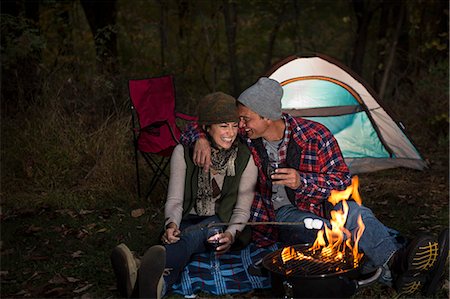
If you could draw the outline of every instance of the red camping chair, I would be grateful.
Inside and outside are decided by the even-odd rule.
[[[132,117],[133,135],[135,150],[135,158],[138,195],[141,196],[141,192],[138,157],[138,152],[142,155],[152,172],[146,199],[160,181],[164,186],[168,186],[168,176],[166,173],[166,169],[170,161],[170,156],[174,148],[178,144],[181,133],[176,124],[176,117],[188,121],[196,120],[196,117],[189,116],[184,114],[175,112],[175,93],[172,75],[160,77],[136,80],[129,80],[129,92],[132,103]]]

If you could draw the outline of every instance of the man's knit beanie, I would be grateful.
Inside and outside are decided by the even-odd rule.
[[[236,99],[229,95],[222,92],[215,92],[205,96],[199,103],[198,114],[199,118],[198,123],[201,125],[207,125],[223,123],[228,122],[238,122],[238,118],[236,110]]]
[[[241,103],[261,116],[269,119],[274,120],[280,119],[282,114],[281,107],[281,99],[283,95],[283,90],[280,84],[275,80],[265,77],[261,77],[255,84],[251,86],[243,92],[242,92],[237,101]]]

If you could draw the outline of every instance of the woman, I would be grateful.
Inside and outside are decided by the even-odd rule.
[[[248,221],[257,178],[257,168],[246,145],[237,140],[238,126],[234,98],[221,92],[215,92],[204,97],[199,104],[199,124],[203,126],[212,147],[212,163],[207,173],[193,163],[192,150],[181,145],[176,146],[171,158],[171,168],[167,200],[165,206],[165,230],[161,239],[165,246],[157,245],[147,250],[142,260],[136,277],[136,264],[128,248],[123,243],[114,249],[111,258],[117,281],[118,289],[124,297],[130,297],[137,279],[139,279],[139,297],[148,298],[158,298],[170,290],[171,286],[177,281],[180,273],[190,260],[193,254],[214,250],[221,254],[227,251],[233,246],[240,247],[247,245],[250,239],[250,234],[244,232],[244,223]],[[212,222],[218,223],[229,222],[228,226],[221,227],[224,231],[208,236]],[[208,242],[215,243],[217,247],[213,250],[208,247]]]

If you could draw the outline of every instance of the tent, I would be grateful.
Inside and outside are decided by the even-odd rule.
[[[363,173],[398,167],[404,167],[422,170],[428,166],[406,134],[402,124],[394,121],[382,106],[374,91],[355,73],[334,59],[320,54],[306,56],[291,56],[276,64],[269,72],[267,76],[280,82],[283,88],[282,110],[294,116],[299,116],[319,122],[326,126],[335,135],[347,164],[352,174]]]

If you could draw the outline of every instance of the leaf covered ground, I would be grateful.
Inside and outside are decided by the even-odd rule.
[[[109,257],[112,248],[122,242],[141,255],[151,245],[156,243],[163,215],[163,204],[165,193],[164,189],[157,189],[148,200],[125,197],[99,201],[90,208],[57,208],[50,204],[27,206],[11,198],[1,204],[1,298],[114,298],[118,297]],[[448,178],[448,157],[431,160],[429,169],[422,171],[395,169],[360,175],[360,191],[365,205],[371,208],[383,223],[398,230],[407,237],[413,237],[419,233],[428,233],[436,235],[449,225]],[[360,290],[354,298],[392,298],[397,294],[388,288],[378,284]],[[448,298],[448,269],[441,289],[436,293],[435,298]],[[262,298],[271,298],[270,292],[265,291],[233,297]],[[200,293],[199,297],[210,297]],[[415,297],[422,298],[420,294]]]

